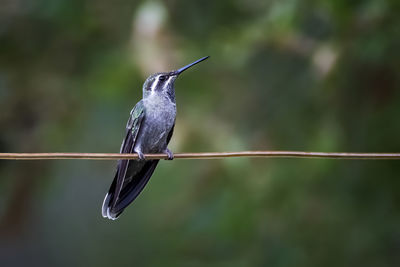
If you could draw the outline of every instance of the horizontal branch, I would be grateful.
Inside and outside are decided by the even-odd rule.
[[[375,160],[382,159],[391,159],[400,160],[400,153],[355,153],[335,152],[331,153],[323,152],[284,151],[241,151],[239,152],[217,152],[195,153],[178,153],[174,154],[174,159],[213,159],[220,158],[243,157],[253,157],[276,158],[323,158],[346,159],[371,159]],[[102,160],[133,159],[138,159],[138,154],[102,153],[0,153],[0,159],[7,160],[39,160],[62,159],[79,159]],[[167,159],[167,154],[145,154],[147,159]]]

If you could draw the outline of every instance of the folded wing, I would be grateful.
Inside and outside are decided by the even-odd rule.
[[[119,160],[114,180],[104,200],[102,210],[102,216],[111,219],[116,219],[121,214],[125,207],[129,205],[139,194],[147,183],[159,161],[157,160],[144,161],[132,160]],[[131,112],[126,128],[126,135],[121,147],[120,153],[133,153],[136,141],[144,116],[144,107],[142,101],[139,101]]]

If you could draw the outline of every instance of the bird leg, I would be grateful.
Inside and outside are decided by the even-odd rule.
[[[174,159],[174,155],[172,151],[170,151],[167,147],[166,150],[163,152],[166,153],[168,156],[167,160],[173,160]]]
[[[134,152],[138,154],[138,159],[141,160],[145,160],[146,159],[144,155],[141,150],[134,150]]]

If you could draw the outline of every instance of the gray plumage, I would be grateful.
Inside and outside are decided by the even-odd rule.
[[[103,217],[115,220],[132,201],[138,196],[145,186],[153,173],[159,161],[160,160],[146,160],[143,154],[150,153],[167,153],[169,159],[173,159],[173,153],[167,147],[172,135],[175,123],[176,113],[175,92],[174,83],[179,74],[190,67],[208,58],[204,57],[176,71],[154,74],[148,77],[143,86],[143,99],[137,103],[131,112],[126,128],[126,135],[121,147],[120,153],[137,153],[140,160],[119,160],[114,180],[104,200],[102,208],[102,213]]]

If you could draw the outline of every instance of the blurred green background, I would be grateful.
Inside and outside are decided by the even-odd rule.
[[[176,82],[178,117],[170,148],[176,152],[232,151],[241,150],[289,150],[379,152],[400,152],[400,51],[400,2],[396,0],[345,1],[341,0],[267,0],[140,1],[70,0],[1,0],[0,8],[0,152],[117,152],[125,133],[124,127],[131,109],[141,97],[141,87],[148,74],[175,69],[203,56],[211,55],[210,59],[187,72]],[[242,159],[162,161],[144,191],[116,222],[103,219],[100,210],[103,198],[114,176],[116,161],[61,160],[57,161],[0,161],[0,258],[2,266],[187,266],[400,266],[400,166],[399,161],[303,159]]]

